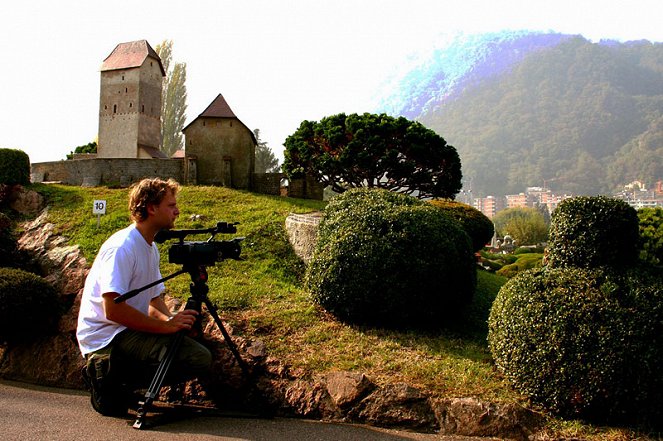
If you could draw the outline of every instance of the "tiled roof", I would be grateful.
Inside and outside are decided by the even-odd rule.
[[[222,95],[223,94],[219,94],[214,100],[199,116],[202,117],[217,117],[236,118],[236,116]]]
[[[159,56],[146,40],[136,41],[118,44],[112,52],[104,61],[101,67],[101,71],[107,71],[121,69],[140,67],[148,56],[158,61],[162,73],[165,77],[165,72]]]
[[[190,123],[182,129],[183,132],[197,120],[200,118],[235,118],[248,130],[255,144],[257,144],[257,141],[253,132],[240,120],[236,116],[222,95],[223,94],[219,94],[206,109],[196,118]]]

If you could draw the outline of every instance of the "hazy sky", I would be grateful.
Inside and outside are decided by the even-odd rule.
[[[397,0],[251,0],[127,1],[26,0],[5,2],[0,9],[0,98],[0,147],[26,150],[32,162],[61,160],[77,146],[93,141],[98,132],[100,65],[118,43],[145,39],[154,47],[167,38],[173,40],[173,62],[187,63],[188,123],[198,116],[220,92],[240,119],[251,129],[260,128],[262,139],[281,157],[285,138],[295,130],[303,119],[316,120],[331,114],[373,111],[376,87],[409,54],[439,45],[457,32],[470,33],[528,29],[578,34],[595,41],[606,37],[623,41],[638,39],[663,42],[663,2],[656,0],[553,1],[549,0]]]

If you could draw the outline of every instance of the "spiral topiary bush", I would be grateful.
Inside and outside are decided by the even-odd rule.
[[[46,332],[54,331],[62,313],[62,306],[56,291],[46,280],[34,274],[19,269],[5,268],[0,268],[0,341],[6,341],[13,342],[30,340],[42,335]]]
[[[601,196],[596,197],[576,197],[562,201],[552,215],[548,249],[548,264],[553,267],[563,267],[572,266],[586,268],[602,266],[624,266],[636,263],[639,255],[638,213],[624,201]]]
[[[471,239],[473,251],[478,251],[485,247],[490,241],[494,233],[494,227],[492,221],[480,211],[469,205],[460,202],[449,200],[433,200],[429,203],[439,208],[446,214],[459,222]]]
[[[489,316],[489,345],[497,366],[518,391],[561,416],[586,419],[601,422],[638,422],[650,425],[660,424],[663,413],[663,377],[659,374],[663,360],[663,278],[646,270],[634,268],[620,274],[604,269],[585,269],[568,267],[535,269],[522,273],[507,282],[499,292]]]
[[[394,327],[439,327],[444,325],[444,318],[458,313],[460,308],[471,300],[476,284],[475,264],[469,237],[459,225],[435,207],[411,197],[378,189],[352,189],[332,199],[325,210],[325,215],[319,227],[318,241],[306,274],[306,284],[314,300],[344,321]]]

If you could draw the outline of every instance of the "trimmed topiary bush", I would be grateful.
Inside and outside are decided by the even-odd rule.
[[[0,148],[0,184],[12,185],[17,184],[26,185],[30,183],[30,165],[29,156],[21,150]]]
[[[450,200],[431,200],[430,203],[439,208],[446,214],[459,222],[462,227],[469,236],[472,242],[472,247],[475,252],[481,250],[491,239],[494,233],[494,227],[492,221],[480,211],[470,205]]]
[[[62,307],[55,289],[44,279],[34,274],[18,269],[0,268],[0,340],[12,342],[30,340],[42,335],[46,332],[54,331],[62,313]]]
[[[443,327],[445,317],[458,314],[460,308],[471,300],[476,284],[475,264],[469,237],[458,224],[435,207],[411,197],[378,189],[352,189],[332,199],[325,210],[325,215],[319,227],[318,241],[306,274],[306,284],[314,300],[344,321],[394,327]]]
[[[638,218],[635,210],[624,201],[601,196],[595,197],[577,197],[562,201],[552,215],[547,262],[551,267],[565,267],[572,266],[584,268],[590,268],[602,266],[623,266],[635,264],[638,258],[639,250]]]
[[[621,273],[608,269],[587,269],[568,267],[536,269],[520,273],[502,287],[493,305],[490,315],[488,340],[496,365],[517,390],[548,409],[562,416],[614,423],[639,423],[650,426],[660,425],[663,415],[663,376],[659,373],[663,362],[663,281],[659,275],[637,267]]]

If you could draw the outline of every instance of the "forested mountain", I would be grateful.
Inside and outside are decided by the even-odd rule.
[[[470,186],[475,196],[519,193],[529,186],[541,186],[545,183],[556,192],[572,192],[576,194],[610,194],[621,185],[638,179],[650,186],[663,177],[663,44],[644,41],[621,43],[610,41],[592,43],[581,37],[551,33],[520,32],[493,34],[459,38],[444,49],[433,51],[389,86],[393,92],[383,100],[379,110],[416,119],[433,129],[458,150],[462,161],[465,190]]]

